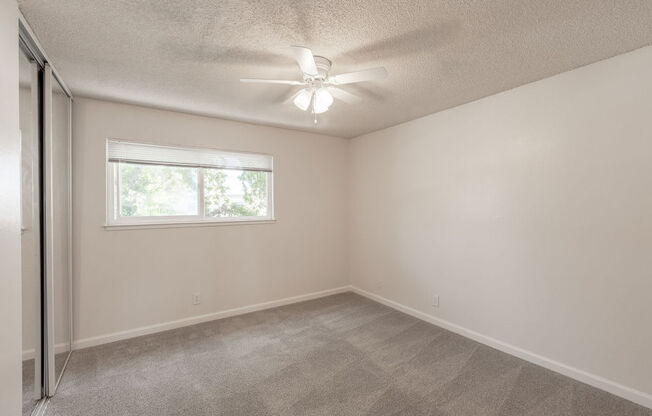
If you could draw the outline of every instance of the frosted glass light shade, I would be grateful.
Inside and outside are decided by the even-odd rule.
[[[333,98],[331,94],[324,88],[320,88],[315,95],[315,99],[314,108],[316,115],[327,111],[330,106],[333,102]]]
[[[300,109],[304,111],[306,111],[310,105],[312,94],[309,90],[305,89],[303,89],[294,99],[294,104]]]

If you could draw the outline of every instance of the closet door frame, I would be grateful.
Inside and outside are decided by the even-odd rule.
[[[32,105],[30,122],[32,134],[30,138],[31,158],[31,174],[32,186],[30,198],[31,202],[31,214],[30,227],[23,229],[21,223],[21,234],[26,231],[31,231],[38,242],[38,246],[33,253],[33,262],[37,266],[33,278],[38,284],[38,300],[33,314],[36,318],[34,332],[35,341],[34,350],[34,376],[33,397],[36,401],[44,396],[42,356],[43,347],[42,342],[43,308],[42,289],[44,270],[42,259],[43,242],[41,218],[43,197],[41,189],[41,150],[42,146],[41,117],[42,110],[41,95],[41,75],[42,67],[40,62],[24,39],[21,32],[19,39],[20,53],[31,61],[30,88],[30,101]],[[20,138],[25,141],[25,136]]]
[[[54,270],[54,237],[52,231],[54,216],[52,186],[53,188],[52,159],[52,119],[51,115],[52,95],[52,79],[50,66],[46,64],[44,70],[43,96],[44,144],[43,154],[44,174],[44,204],[45,210],[44,214],[45,224],[45,268],[44,295],[45,317],[44,344],[45,348],[44,363],[45,372],[44,382],[45,396],[53,396],[56,388],[54,357],[54,319],[53,315],[54,307],[54,280],[53,276]]]
[[[44,104],[44,164],[45,231],[45,316],[44,346],[46,346],[44,387],[46,396],[50,397],[54,395],[70,358],[73,348],[72,265],[72,157],[71,128],[72,98],[63,84],[59,81],[50,65],[46,62],[44,66],[43,100]],[[54,190],[52,111],[53,112],[52,90],[57,82],[68,97],[68,115],[67,146],[68,164],[67,169],[68,181],[66,190],[68,195],[67,230],[67,267],[68,275],[63,277],[67,280],[68,298],[68,352],[63,366],[58,375],[55,368],[55,358],[56,352],[55,333],[54,246]]]
[[[32,67],[32,76],[31,99],[36,108],[33,108],[32,119],[32,128],[34,133],[32,139],[32,187],[37,186],[37,192],[32,191],[32,199],[36,194],[38,197],[38,211],[34,213],[34,200],[32,203],[32,214],[33,220],[32,226],[35,233],[38,233],[39,249],[35,250],[34,257],[35,264],[38,264],[36,280],[42,284],[43,266],[41,255],[43,242],[42,237],[41,210],[43,206],[41,186],[41,148],[42,144],[40,126],[41,114],[40,91],[40,79],[41,67],[35,62]],[[35,362],[34,369],[34,398],[38,400],[43,397],[44,393],[43,383],[42,342],[42,337],[43,333],[42,329],[43,307],[41,286],[39,288],[39,301],[37,304],[36,317],[36,326],[35,330],[36,334],[35,353],[34,358]]]
[[[41,343],[36,347],[37,359],[41,361],[41,370],[34,369],[37,380],[41,380],[41,386],[35,386],[35,395],[49,397],[54,395],[61,377],[64,373],[73,348],[73,295],[72,276],[73,272],[72,255],[72,93],[58,73],[24,16],[19,12],[19,41],[22,47],[32,55],[41,72],[42,81],[39,85],[40,91],[35,92],[40,96],[40,118],[35,122],[40,123],[42,154],[41,166],[42,170],[41,197],[42,220],[41,227],[43,231],[41,244],[43,245],[41,260],[42,275],[41,284],[42,293],[40,319]],[[68,165],[68,253],[67,263],[68,267],[68,279],[69,350],[63,367],[58,377],[55,371],[54,313],[53,244],[52,226],[53,222],[52,185],[52,88],[57,82],[68,98],[68,135],[67,139]]]

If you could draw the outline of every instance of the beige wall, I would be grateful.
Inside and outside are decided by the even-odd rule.
[[[344,139],[94,100],[77,98],[73,101],[73,179],[74,302],[75,340],[86,339],[111,333],[339,287],[348,283],[346,236],[347,158],[348,142]],[[105,217],[105,142],[106,138],[116,138],[267,153],[273,154],[275,169],[275,213],[278,221],[273,224],[231,225],[209,227],[108,231],[104,229]],[[202,304],[193,307],[191,294],[201,293]]]
[[[652,46],[461,106],[354,139],[351,143],[351,282],[360,288],[492,338],[592,374],[652,396],[652,297]],[[431,306],[431,295],[440,294],[440,308]]]
[[[0,325],[3,335],[0,339],[0,408],[3,415],[19,415],[21,411],[22,392],[21,385],[21,284],[20,265],[21,261],[20,244],[20,159],[18,81],[18,18],[17,5],[14,0],[0,0],[0,89],[2,98],[0,102],[0,179],[0,245]]]

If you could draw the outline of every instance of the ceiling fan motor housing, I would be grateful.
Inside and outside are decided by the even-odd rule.
[[[318,75],[319,73],[318,78],[325,80],[327,77],[332,64],[330,60],[324,57],[320,56],[314,56],[315,65],[317,69]]]

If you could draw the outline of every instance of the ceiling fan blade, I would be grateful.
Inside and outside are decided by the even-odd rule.
[[[305,82],[301,81],[287,80],[281,80],[259,79],[255,79],[241,78],[240,81],[244,83],[262,83],[273,84],[296,85],[305,85]]]
[[[359,71],[337,75],[329,78],[329,82],[335,85],[347,84],[366,81],[377,80],[383,79],[387,77],[387,71],[383,66],[375,68]]]
[[[303,47],[295,46],[291,46],[290,49],[293,55],[300,67],[303,73],[313,77],[318,75],[318,73],[314,58],[311,50],[307,48]]]
[[[328,87],[328,91],[336,98],[344,102],[349,104],[353,104],[361,101],[361,98],[353,94],[341,89],[332,86]]]

